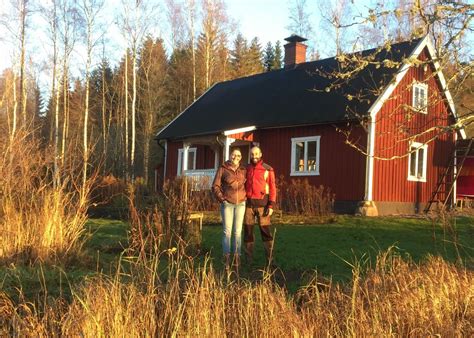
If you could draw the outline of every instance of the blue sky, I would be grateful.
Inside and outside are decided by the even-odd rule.
[[[228,2],[228,10],[239,23],[238,28],[243,35],[249,39],[257,36],[263,44],[271,40],[273,44],[277,39],[284,43],[283,39],[289,36],[290,32],[285,28],[289,24],[288,13],[288,1],[282,0],[232,0]]]

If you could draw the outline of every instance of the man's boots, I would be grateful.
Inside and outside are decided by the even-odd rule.
[[[271,267],[273,262],[273,241],[264,241],[263,243],[265,251],[266,259],[266,265],[267,267]]]
[[[254,242],[245,242],[244,244],[244,248],[246,259],[246,263],[249,267],[253,262],[253,258]]]

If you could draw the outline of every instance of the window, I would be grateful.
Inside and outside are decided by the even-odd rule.
[[[427,146],[416,142],[412,142],[410,146],[410,152],[408,160],[408,181],[417,181],[426,182],[427,157]]]
[[[188,155],[188,162],[187,169],[190,170],[195,170],[196,168],[196,148],[189,148]],[[179,148],[181,149],[178,149],[178,158],[177,175],[180,176],[182,172],[182,166],[184,155],[184,153],[183,148]]]
[[[292,138],[291,159],[291,176],[298,176],[319,175],[319,163],[320,141],[320,136],[314,136],[308,137]]]
[[[418,111],[426,114],[427,112],[428,96],[428,87],[426,84],[418,83],[414,83],[413,86],[413,99],[412,106]]]

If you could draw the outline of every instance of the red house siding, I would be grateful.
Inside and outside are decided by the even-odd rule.
[[[433,67],[427,67],[426,72],[422,66],[410,68],[400,83],[378,113],[376,123],[375,156],[386,158],[406,155],[409,148],[408,137],[415,135],[432,127],[449,125],[452,119],[448,114],[448,107],[444,100],[439,81],[433,73]],[[417,203],[424,203],[429,200],[440,176],[445,170],[454,148],[454,133],[449,133],[439,136],[437,129],[423,135],[416,136],[414,141],[422,143],[428,142],[426,182],[420,182],[408,181],[408,157],[404,157],[390,161],[375,159],[374,164],[373,197],[374,201],[387,202],[391,201]],[[411,118],[407,117],[408,110],[403,106],[412,104],[412,82],[420,82],[428,84],[428,109],[427,114],[412,112]],[[426,50],[420,54],[420,60],[426,60],[427,55]],[[437,140],[429,142],[429,140],[437,136]]]
[[[172,179],[176,176],[177,172],[178,160],[178,148],[182,148],[183,144],[181,141],[175,142],[168,141],[167,143],[166,174],[165,180]]]
[[[260,142],[264,160],[274,168],[277,178],[283,174],[287,180],[307,178],[310,183],[317,186],[322,185],[331,189],[338,201],[360,201],[364,199],[365,185],[365,174],[366,160],[365,156],[345,143],[345,136],[336,131],[336,127],[331,125],[317,125],[311,126],[258,130],[255,137],[256,141]],[[303,136],[320,136],[320,176],[290,176],[291,168],[291,138]],[[359,127],[355,127],[352,133],[352,138],[360,143],[361,147],[365,149],[367,136],[364,130]]]

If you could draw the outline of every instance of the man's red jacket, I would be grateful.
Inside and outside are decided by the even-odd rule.
[[[271,208],[276,201],[276,191],[275,174],[272,167],[261,160],[255,164],[251,163],[247,167],[246,181],[245,186],[247,199],[251,207],[263,207],[267,206]]]

